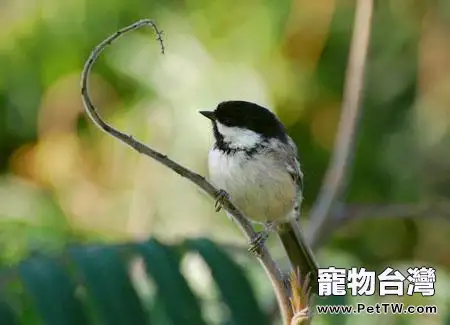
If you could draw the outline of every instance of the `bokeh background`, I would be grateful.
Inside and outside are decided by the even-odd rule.
[[[355,3],[349,0],[211,1],[200,0],[170,1],[3,0],[0,4],[0,266],[13,266],[31,252],[56,252],[74,242],[113,242],[144,239],[152,236],[169,243],[189,237],[206,236],[226,246],[246,268],[263,305],[269,311],[274,303],[271,291],[258,264],[245,253],[246,242],[235,226],[223,213],[215,213],[210,199],[193,185],[159,164],[137,153],[95,128],[84,113],[80,95],[80,76],[83,65],[93,47],[116,30],[142,18],[153,18],[164,32],[166,53],[163,57],[151,29],[141,29],[122,38],[105,52],[94,67],[90,83],[94,101],[103,116],[114,125],[197,172],[206,175],[206,156],[212,141],[209,123],[196,112],[202,109],[212,109],[222,100],[237,99],[250,100],[269,107],[279,115],[299,147],[305,176],[305,215],[317,196],[333,147],[339,116]],[[449,324],[450,211],[444,208],[450,196],[450,3],[446,1],[426,1],[385,0],[376,3],[363,99],[363,113],[356,142],[357,146],[345,205],[349,207],[384,207],[394,204],[404,205],[409,213],[379,213],[374,217],[362,213],[336,225],[317,255],[321,266],[364,267],[380,271],[390,266],[404,270],[410,266],[428,265],[437,269],[436,296],[350,298],[350,303],[403,301],[408,304],[438,305],[439,315],[395,316],[391,315],[339,317],[339,324]],[[208,275],[195,257],[185,262],[197,291],[210,292]],[[315,318],[315,324],[333,324],[338,317],[322,316]],[[281,264],[286,262],[275,240],[270,244]]]

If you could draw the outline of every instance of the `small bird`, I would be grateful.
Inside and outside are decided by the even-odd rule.
[[[311,251],[304,240],[298,221],[303,195],[303,175],[297,153],[297,147],[276,115],[267,109],[257,104],[245,101],[224,101],[219,104],[214,111],[199,111],[203,115],[212,121],[212,128],[215,142],[209,153],[208,164],[210,180],[220,190],[217,198],[220,208],[220,200],[226,196],[240,209],[249,220],[263,224],[264,228],[252,242],[249,250],[254,251],[268,238],[270,233],[274,231],[278,234],[292,264],[300,270],[300,274],[303,279],[309,276],[311,292],[317,293],[318,266]]]

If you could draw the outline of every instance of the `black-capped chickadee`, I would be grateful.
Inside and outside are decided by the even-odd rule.
[[[299,225],[298,220],[302,200],[303,176],[298,158],[296,145],[288,135],[283,125],[277,117],[267,109],[254,103],[243,101],[227,101],[219,104],[214,111],[200,111],[200,113],[212,121],[215,143],[209,153],[208,162],[210,180],[218,188],[225,192],[233,203],[252,221],[265,224],[264,231],[258,233],[258,237],[254,240],[253,245],[257,245],[267,239],[269,233],[273,231],[277,232],[293,266],[300,269],[300,274],[304,280],[309,274],[312,293],[317,292],[318,266],[309,248],[306,244]]]

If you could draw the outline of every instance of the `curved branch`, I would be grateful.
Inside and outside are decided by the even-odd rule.
[[[352,162],[355,144],[354,142],[360,114],[360,105],[366,60],[369,44],[373,7],[373,0],[358,0],[356,4],[355,20],[354,25],[344,89],[342,110],[338,130],[330,163],[323,182],[319,195],[314,204],[310,216],[311,224],[308,230],[308,238],[312,248],[316,248],[322,242],[333,227],[332,216],[332,211],[344,192],[347,182],[349,172]]]
[[[98,113],[90,98],[88,90],[88,77],[93,65],[96,61],[103,50],[114,41],[126,33],[147,25],[151,25],[157,35],[157,39],[160,44],[163,55],[165,50],[162,38],[162,34],[157,27],[153,20],[145,19],[121,29],[107,38],[94,48],[89,57],[83,69],[81,83],[81,93],[86,112],[91,119],[100,129],[131,147],[138,152],[147,156],[155,160],[169,168],[178,174],[194,183],[213,198],[216,198],[218,190],[208,182],[205,178],[198,174],[193,172],[181,165],[130,136],[116,129],[103,120]],[[283,282],[283,276],[278,266],[272,258],[265,246],[261,248],[261,253],[257,258],[267,274],[274,288],[277,300],[279,304],[284,323],[288,324],[292,316],[290,309],[289,297]],[[223,202],[223,208],[231,214],[245,236],[250,240],[257,234],[251,225],[244,216],[229,200],[225,199]]]

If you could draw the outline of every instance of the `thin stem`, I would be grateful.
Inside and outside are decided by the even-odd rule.
[[[314,249],[324,241],[328,234],[332,229],[332,211],[345,192],[350,168],[352,164],[356,133],[360,115],[360,105],[363,86],[365,68],[370,36],[373,8],[373,0],[358,0],[356,4],[355,20],[354,24],[348,64],[346,75],[341,116],[330,164],[326,173],[319,195],[314,204],[310,216],[311,224],[308,230],[309,238],[308,238],[312,248]]]

